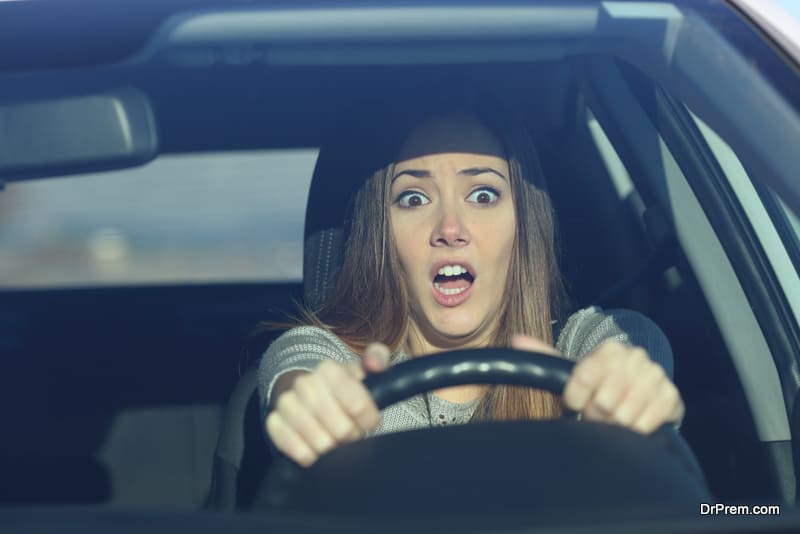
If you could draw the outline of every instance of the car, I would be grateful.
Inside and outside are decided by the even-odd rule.
[[[800,363],[800,77],[800,22],[776,2],[760,0],[545,0],[318,3],[302,0],[23,1],[0,2],[0,369],[4,428],[0,456],[0,528],[7,532],[336,530],[461,531],[627,529],[766,532],[800,526],[797,502]],[[337,274],[348,197],[347,166],[358,159],[359,128],[409,93],[450,84],[485,87],[518,112],[536,143],[558,219],[562,269],[575,307],[631,308],[653,319],[671,340],[676,382],[687,408],[678,434],[668,427],[647,438],[607,425],[568,421],[479,424],[382,436],[337,448],[306,472],[271,454],[258,413],[253,366],[280,331],[258,325],[285,320],[299,302],[318,303]],[[411,366],[371,384],[376,396],[394,387],[393,400],[437,385],[423,379],[431,368]],[[570,370],[539,365],[493,378],[560,390]],[[410,363],[438,367],[443,376],[458,363],[517,362],[520,354],[499,350]],[[464,478],[489,491],[466,493]],[[414,390],[400,388],[403,377],[416,379]]]

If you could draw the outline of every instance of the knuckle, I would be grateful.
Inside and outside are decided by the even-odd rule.
[[[330,383],[336,383],[341,381],[346,376],[346,372],[343,365],[333,361],[327,360],[319,365],[318,369],[320,376]]]
[[[279,412],[286,413],[292,408],[296,402],[296,396],[294,391],[290,390],[282,393],[277,399],[275,407]]]
[[[336,443],[332,437],[324,433],[317,434],[315,441],[315,445],[314,447],[318,454],[322,454],[332,449],[336,444]]]
[[[333,436],[335,440],[339,443],[347,441],[353,433],[355,429],[354,425],[351,423],[346,424],[342,424],[335,427],[332,431]]]
[[[609,339],[602,343],[599,350],[604,354],[606,358],[613,357],[618,357],[620,353],[627,352],[627,346],[614,339]]]
[[[370,415],[370,407],[368,402],[360,396],[354,396],[345,403],[345,410],[352,416],[358,418],[365,418]]]
[[[367,403],[355,406],[353,412],[351,412],[352,417],[357,421],[362,431],[363,430],[368,430],[377,426],[380,421],[380,415],[376,408],[372,407]]]
[[[637,362],[643,363],[650,362],[649,356],[646,350],[641,347],[633,347],[630,351],[630,356]]]
[[[308,376],[304,375],[296,379],[293,385],[293,390],[295,394],[298,398],[308,398],[311,389],[311,385]]]
[[[322,376],[328,376],[334,364],[334,362],[330,360],[324,360],[318,364],[313,373]]]
[[[611,393],[606,390],[602,390],[596,397],[594,403],[602,412],[610,413],[614,407],[614,397]]]
[[[300,401],[309,409],[316,412],[318,410],[320,399],[317,391],[319,386],[311,376],[302,376],[304,377],[299,377],[295,383],[295,387],[298,399]]]
[[[321,452],[330,446],[331,438],[312,420],[308,419],[298,420],[295,428],[298,434],[305,443],[317,452]]]
[[[374,407],[369,407],[365,415],[365,419],[367,423],[370,427],[376,427],[380,422],[380,414],[378,410]]]
[[[651,362],[651,372],[657,380],[663,380],[667,378],[666,374],[663,367],[659,364],[655,362]]]
[[[369,393],[365,387],[358,385],[360,386],[348,390],[345,404],[348,412],[352,415],[364,415],[376,410],[375,405]]]
[[[592,383],[593,379],[599,368],[597,357],[597,355],[592,355],[581,361],[574,368],[570,382],[578,382],[586,384]],[[591,359],[593,357],[596,359]]]
[[[294,387],[297,389],[306,389],[309,387],[311,378],[310,374],[306,373],[299,376],[294,380]]]

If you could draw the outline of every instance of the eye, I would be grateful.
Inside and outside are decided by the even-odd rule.
[[[489,204],[494,203],[500,198],[500,193],[496,189],[489,187],[482,187],[473,191],[468,198],[469,201],[481,204]]]
[[[398,196],[396,201],[400,207],[407,208],[412,208],[431,203],[430,200],[423,194],[417,191],[404,191]]]

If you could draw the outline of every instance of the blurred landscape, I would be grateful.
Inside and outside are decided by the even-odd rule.
[[[64,287],[219,282],[271,282],[300,281],[302,274],[302,238],[306,199],[317,153],[316,149],[222,153],[162,157],[142,167],[113,172],[10,183],[0,193],[0,288]]]

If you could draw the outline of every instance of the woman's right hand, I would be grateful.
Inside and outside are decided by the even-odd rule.
[[[274,408],[266,418],[266,430],[274,445],[292,460],[305,467],[310,466],[323,454],[338,445],[361,438],[364,433],[377,427],[379,420],[379,410],[362,382],[366,373],[381,372],[388,366],[389,348],[380,343],[373,343],[366,348],[360,362],[343,364],[329,360],[321,362],[313,372],[301,372],[292,377],[282,376],[276,384],[277,399],[273,404]],[[285,378],[293,381],[289,384],[280,383]]]

